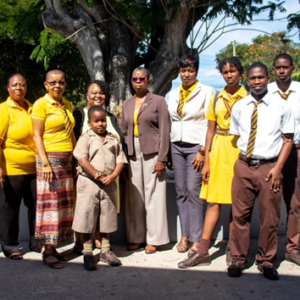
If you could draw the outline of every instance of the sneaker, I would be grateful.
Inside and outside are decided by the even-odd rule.
[[[285,259],[288,261],[298,265],[299,267],[300,265],[300,253],[298,252],[294,252],[290,253],[286,252],[285,255]]]
[[[235,260],[233,259],[230,265],[227,270],[228,276],[231,277],[240,277],[242,274],[242,272],[245,268],[245,264],[244,262],[239,260]]]
[[[93,255],[91,254],[84,254],[84,267],[85,269],[90,271],[98,269],[97,268],[97,264],[95,260]]]
[[[121,262],[114,253],[113,251],[107,251],[105,252],[101,252],[100,255],[100,261],[104,262],[110,265],[111,266],[119,266],[123,264]]]
[[[270,280],[277,280],[279,279],[279,275],[277,271],[273,266],[259,265],[258,266],[258,270],[262,273],[264,277]]]

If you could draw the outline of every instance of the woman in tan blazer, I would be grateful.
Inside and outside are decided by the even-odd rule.
[[[148,91],[148,87],[151,81],[149,70],[140,67],[134,70],[131,79],[133,88],[136,93],[134,96],[124,101],[122,107],[121,129],[127,146],[130,170],[130,196],[127,200],[126,205],[126,226],[128,243],[128,250],[135,250],[139,248],[146,242],[145,253],[155,253],[157,246],[169,243],[169,239],[166,206],[166,172],[165,168],[169,147],[170,120],[166,103],[164,98],[158,95],[153,94]]]

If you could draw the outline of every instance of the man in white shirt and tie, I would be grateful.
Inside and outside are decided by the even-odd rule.
[[[292,81],[291,75],[294,70],[293,61],[292,57],[287,54],[283,53],[276,56],[273,62],[273,72],[276,77],[276,81],[268,85],[268,89],[272,96],[276,98],[282,99],[287,102],[290,106],[294,115],[295,121],[295,126],[294,143],[290,154],[283,168],[283,196],[286,207],[287,215],[286,238],[286,251],[285,256],[286,260],[290,261],[300,266],[299,242],[300,230],[300,221],[299,217],[300,205],[300,128],[300,82]]]
[[[294,118],[290,107],[286,102],[274,97],[268,92],[267,87],[269,77],[267,67],[259,62],[255,62],[247,69],[247,82],[252,93],[234,105],[231,118],[230,133],[238,136],[237,145],[241,152],[234,166],[234,176],[232,184],[232,197],[233,231],[231,248],[232,262],[227,271],[230,277],[240,277],[246,265],[250,241],[250,227],[252,210],[257,197],[260,216],[260,231],[258,245],[259,250],[256,259],[259,271],[268,279],[275,280],[279,279],[278,273],[273,264],[277,250],[277,233],[280,211],[280,204],[282,192],[282,169],[293,145],[292,141],[294,130]],[[283,141],[282,134],[285,138]]]

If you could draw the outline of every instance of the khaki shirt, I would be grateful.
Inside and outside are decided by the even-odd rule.
[[[87,130],[79,139],[77,143],[73,153],[74,157],[78,160],[86,157],[92,166],[97,170],[104,173],[106,175],[112,174],[115,168],[117,163],[127,163],[126,157],[122,149],[121,143],[114,137],[110,134],[107,134],[104,141],[96,134],[91,130]],[[89,177],[90,176],[81,169],[79,172]]]

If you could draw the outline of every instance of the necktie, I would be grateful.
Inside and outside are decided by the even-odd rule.
[[[180,118],[182,118],[183,107],[185,102],[185,98],[189,95],[190,91],[188,90],[186,91],[181,91],[180,94],[180,98],[177,109],[177,113]]]
[[[64,117],[65,129],[67,138],[70,138],[72,133],[72,126],[71,122],[69,118],[66,110],[64,104],[60,105],[61,104],[57,104],[58,108],[61,109],[64,115]]]
[[[291,94],[291,91],[290,91],[286,94],[282,93],[279,91],[277,91],[279,95],[280,95],[282,99],[287,100],[289,95]]]
[[[226,119],[228,119],[231,115],[232,108],[234,104],[240,100],[241,98],[239,95],[238,98],[234,102],[230,108],[230,106],[227,100],[223,99],[225,107],[226,107],[227,111],[224,117]]]
[[[256,135],[257,131],[257,105],[263,102],[261,99],[260,101],[258,101],[254,102],[254,107],[253,112],[251,118],[251,129],[248,142],[246,154],[246,157],[250,157],[253,152],[254,148]]]

